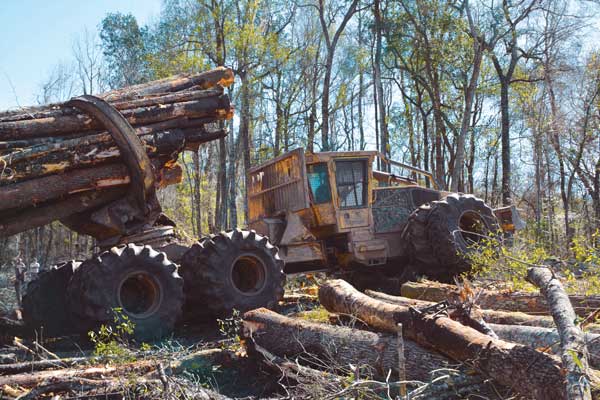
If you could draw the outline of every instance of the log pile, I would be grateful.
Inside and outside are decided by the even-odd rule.
[[[38,218],[38,223],[49,210],[69,210],[95,203],[105,203],[122,195],[124,188],[130,181],[129,174],[116,143],[101,121],[78,108],[76,103],[67,102],[0,113],[0,222],[0,233],[6,236],[23,229],[15,223]],[[220,68],[203,73],[179,75],[161,80],[109,92],[98,96],[120,112],[135,131],[151,161],[157,185],[164,186],[181,180],[182,173],[176,162],[178,154],[184,150],[198,149],[199,144],[222,137],[227,133],[217,122],[232,118],[234,110],[223,88],[233,83],[233,72],[226,68]]]
[[[600,399],[599,372],[592,368],[600,368],[600,336],[596,333],[583,333],[577,322],[575,307],[583,310],[596,300],[567,296],[560,283],[548,268],[529,269],[528,280],[541,289],[539,295],[518,293],[513,298],[503,292],[503,308],[521,311],[496,311],[488,301],[485,309],[480,309],[464,296],[464,289],[443,285],[433,285],[436,289],[443,288],[446,296],[434,299],[426,295],[425,284],[410,282],[409,287],[420,287],[418,292],[403,291],[402,295],[416,295],[417,299],[369,291],[362,293],[343,280],[331,280],[322,284],[319,290],[319,300],[322,307],[337,316],[321,323],[308,320],[302,312],[297,318],[286,317],[264,309],[247,312],[243,318],[243,337],[250,354],[259,352],[267,364],[276,365],[284,376],[307,380],[314,379],[326,372],[329,382],[337,382],[336,376],[347,376],[348,370],[371,371],[361,382],[372,387],[372,380],[385,383],[387,392],[409,386],[411,398],[452,398],[467,394],[471,390],[480,395],[494,385],[490,398],[499,398],[498,393],[502,392],[533,399]],[[456,368],[459,364],[453,381],[455,385],[444,392],[426,392],[434,387],[422,382],[438,382],[432,375],[432,371]],[[529,309],[520,306],[507,307],[522,301],[531,301],[533,313],[543,313],[551,316],[523,313]],[[341,321],[352,322],[349,326],[331,326]],[[501,295],[489,290],[483,298]],[[598,326],[590,323],[591,332],[599,332]],[[341,394],[326,393],[332,398]]]

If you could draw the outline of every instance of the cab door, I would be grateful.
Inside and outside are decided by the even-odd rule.
[[[333,166],[335,179],[336,205],[336,211],[338,230],[340,232],[347,232],[350,228],[369,227],[371,219],[369,180],[370,173],[369,169],[370,165],[368,158],[361,158],[343,159],[333,159]]]

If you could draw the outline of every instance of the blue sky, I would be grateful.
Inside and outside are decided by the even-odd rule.
[[[74,37],[82,32],[86,27],[91,31],[95,31],[98,25],[108,12],[132,13],[141,25],[159,17],[162,0],[0,0],[0,110],[17,107],[15,93],[21,106],[31,105],[35,103],[35,98],[40,90],[40,86],[57,63],[70,59]]]

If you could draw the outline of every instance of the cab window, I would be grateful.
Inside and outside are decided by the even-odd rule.
[[[357,160],[353,161],[336,161],[336,183],[340,204],[340,208],[351,208],[364,207],[366,204],[367,185],[366,176],[366,169],[367,165],[366,160]]]
[[[329,177],[326,163],[319,163],[307,165],[307,172],[309,185],[312,195],[313,200],[315,204],[321,204],[331,202],[331,191],[329,181]]]

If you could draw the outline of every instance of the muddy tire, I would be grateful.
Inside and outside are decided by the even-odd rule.
[[[490,207],[486,205],[484,201],[472,195],[452,194],[439,201],[435,201],[421,206],[410,216],[405,236],[408,246],[412,270],[417,274],[444,282],[451,282],[454,277],[471,270],[471,265],[468,256],[474,249],[473,245],[481,241],[482,237],[475,234],[486,235],[499,231],[499,224]],[[476,232],[471,234],[465,232]]]
[[[283,297],[285,278],[283,271],[284,262],[278,257],[278,249],[269,242],[267,238],[254,232],[236,229],[205,238],[195,245],[183,256],[180,271],[184,278],[186,298],[185,311],[186,319],[217,317],[230,315],[234,309],[242,312],[260,307],[274,308]]]
[[[58,336],[74,332],[67,306],[67,298],[65,289],[74,273],[81,263],[74,261],[70,261],[56,266],[39,274],[37,278],[28,284],[22,302],[22,306],[23,318],[28,328],[36,332],[43,337]]]
[[[164,253],[156,251],[149,246],[130,245],[119,247],[115,247],[83,263],[73,276],[68,287],[69,308],[78,331],[82,333],[97,329],[101,324],[112,324],[115,309],[119,307],[135,326],[133,337],[138,340],[149,340],[158,339],[172,332],[177,321],[181,315],[184,298],[183,293],[183,279],[179,276],[176,264],[170,262]]]

